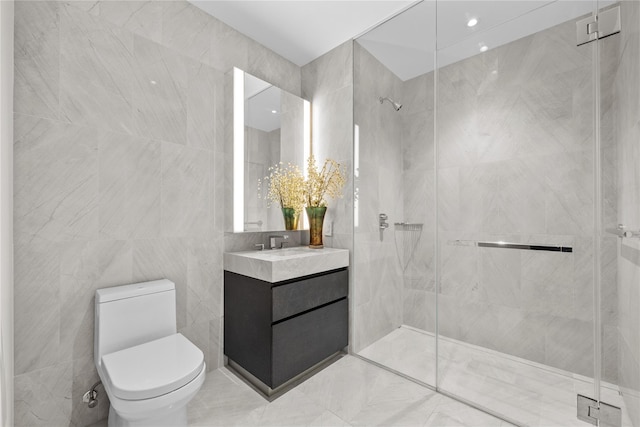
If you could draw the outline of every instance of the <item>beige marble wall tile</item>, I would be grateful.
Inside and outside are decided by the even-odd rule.
[[[95,291],[101,288],[132,283],[132,246],[130,242],[123,240],[105,241],[70,242],[63,245],[60,251],[60,344],[61,350],[59,360],[64,361],[93,357],[94,329],[94,318],[95,314],[94,299]]]
[[[546,79],[562,72],[571,70],[584,64],[588,64],[591,59],[592,52],[588,49],[583,49],[575,44],[574,21],[568,21],[550,29],[537,33],[531,37],[531,43],[528,47],[524,58],[517,74],[521,81],[528,81],[532,79]]]
[[[25,1],[16,3],[15,10],[14,59],[15,63],[14,74],[14,112],[49,118],[58,118],[59,114],[60,70],[60,30],[59,23],[60,4],[56,2],[42,1],[29,2]]]
[[[214,69],[204,64],[200,63],[195,65],[189,70],[188,83],[187,106],[187,145],[196,148],[211,150],[215,150],[216,128],[216,98],[223,95],[216,92],[216,82],[220,73]]]
[[[433,125],[433,112],[425,110],[412,113],[407,107],[407,111],[402,111],[402,138],[403,160],[403,169],[406,171],[411,169],[415,169],[423,171],[432,171],[434,167]],[[403,109],[406,108],[403,104]]]
[[[178,144],[186,144],[187,136],[187,102],[189,71],[196,64],[190,60],[163,46],[136,35],[134,40],[135,70],[135,81],[133,89],[133,114],[137,135],[172,142]]]
[[[409,114],[411,114],[422,111],[433,111],[435,103],[434,96],[434,73],[426,73],[409,80],[404,81],[402,85],[402,99],[403,109]]]
[[[498,192],[500,211],[503,217],[503,222],[499,224],[497,229],[491,229],[485,228],[485,231],[507,232],[531,234],[536,233],[543,233],[547,232],[546,197],[549,191],[545,177],[540,175],[540,171],[544,166],[545,158],[533,157],[497,163],[495,167],[502,170],[499,176]]]
[[[188,284],[187,303],[187,325],[208,321],[223,316],[223,298],[222,249],[222,243],[220,239],[190,239],[187,266],[187,280]]]
[[[248,70],[250,51],[249,46],[251,42],[249,38],[238,32],[226,24],[214,18],[211,25],[210,51],[209,60],[211,66],[224,73],[229,72],[233,67],[237,67],[243,70]],[[272,82],[276,84],[281,82]]]
[[[586,376],[593,377],[593,322],[587,322],[574,319],[570,319],[559,317],[554,317],[548,325],[545,334],[545,363],[549,365],[581,374]]]
[[[164,7],[168,2],[124,0],[122,1],[73,1],[69,3],[75,7],[82,8],[91,14],[120,27],[124,28],[135,34],[139,35],[156,42],[162,42],[162,22]]]
[[[302,67],[302,97],[306,99],[313,99],[312,95],[318,93],[329,92],[353,84],[353,45],[351,41],[348,41],[333,49],[333,50]]]
[[[131,133],[133,129],[132,113],[133,63],[133,37],[131,33],[99,19],[75,7],[65,4],[60,7],[60,101],[61,117],[76,124],[102,128],[124,133]]]
[[[209,330],[210,334],[209,341],[210,350],[207,363],[211,370],[223,367],[225,363],[223,351],[224,351],[224,338],[223,334],[224,328],[224,317],[222,316],[211,319]]]
[[[14,212],[16,233],[24,233],[41,237],[53,241],[59,241],[96,238],[98,229],[97,192],[98,187],[97,174],[97,147],[101,132],[97,130],[29,116],[16,115],[14,124]]]
[[[164,2],[162,21],[162,44],[184,55],[203,63],[207,63],[209,59],[210,55],[213,20],[207,13],[187,2],[177,1]]]
[[[211,172],[210,176],[211,182],[211,196],[210,201],[213,220],[213,231],[221,234],[225,231],[225,226],[230,209],[228,209],[225,197],[230,187],[226,185],[225,176],[225,168],[224,153],[216,152],[210,153]]]
[[[593,227],[593,220],[592,207],[594,202],[593,183],[593,166],[591,152],[583,151],[547,157],[545,173],[547,184],[550,190],[547,194],[546,199],[547,233],[552,234],[565,234],[588,235]]]
[[[268,82],[272,82],[282,89],[297,96],[301,94],[301,68],[289,61],[276,55],[274,52],[255,41],[250,39],[249,42],[249,54],[247,71],[251,74]]]
[[[476,134],[478,113],[477,112],[475,102],[468,102],[447,105],[445,104],[438,108],[436,116],[438,137],[438,168],[465,166],[470,166],[476,161],[477,157]]]
[[[161,143],[157,141],[107,132],[98,144],[98,212],[100,236],[104,238],[113,239],[150,238],[160,235],[161,203]]]
[[[213,227],[209,199],[211,195],[209,177],[209,152],[164,142],[162,146],[161,226],[163,237],[197,237],[209,234]]]
[[[571,309],[576,293],[571,285],[574,272],[573,255],[568,253],[559,253],[536,251],[532,251],[521,254],[521,288],[522,308],[529,312],[549,314],[559,316],[575,316]]]
[[[487,296],[485,288],[480,286],[480,276],[481,260],[479,251],[474,247],[458,246],[445,243],[444,240],[454,236],[443,233],[441,236],[443,242],[440,246],[440,259],[441,271],[439,291],[441,294],[460,297],[466,296],[465,299],[471,301],[487,301]]]
[[[133,282],[149,281],[166,278],[175,283],[176,293],[177,328],[181,329],[187,326],[187,307],[188,297],[187,274],[188,247],[186,239],[159,239],[135,240],[133,246]]]
[[[59,323],[60,319],[60,303],[61,299],[59,270],[60,264],[59,245],[39,237],[17,232],[14,238],[15,243],[14,268],[14,305],[15,309],[14,324],[14,372],[18,375],[53,365],[57,362],[61,351]]]
[[[15,413],[14,417],[16,426],[41,426],[66,425],[71,418],[71,394],[73,371],[72,363],[59,364],[42,369],[34,370],[15,377],[14,395],[15,403],[14,409]]]
[[[77,8],[65,4],[60,10],[60,32],[61,78],[66,85],[78,85],[84,86],[92,84],[102,86],[108,92],[120,95],[126,98],[130,98],[132,86],[133,54],[133,35],[129,32],[93,16]]]
[[[403,317],[402,321],[404,325],[410,326],[425,331],[435,331],[435,319],[433,315],[435,311],[428,306],[432,305],[435,306],[434,301],[430,296],[430,293],[414,289],[405,289],[403,293],[404,300],[403,309]]]

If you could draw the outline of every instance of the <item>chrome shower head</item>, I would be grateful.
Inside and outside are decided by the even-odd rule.
[[[385,100],[392,104],[393,108],[394,106],[395,111],[398,111],[402,108],[402,104],[399,103],[390,98],[386,97],[379,97],[379,101],[382,105]]]

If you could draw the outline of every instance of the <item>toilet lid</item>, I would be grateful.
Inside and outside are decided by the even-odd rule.
[[[102,364],[106,378],[114,395],[119,398],[126,400],[139,400],[153,398],[173,391],[192,381],[203,370],[204,360],[203,352],[181,334],[177,333],[163,338],[102,356]]]

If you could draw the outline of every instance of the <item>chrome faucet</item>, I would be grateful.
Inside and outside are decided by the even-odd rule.
[[[269,248],[272,249],[276,249],[276,239],[278,239],[287,240],[289,236],[287,235],[270,235],[269,238]],[[285,244],[288,244],[288,242],[282,241],[280,247],[281,248],[283,248]]]

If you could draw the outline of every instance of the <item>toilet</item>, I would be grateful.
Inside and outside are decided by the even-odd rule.
[[[136,427],[187,426],[187,405],[204,383],[206,367],[202,351],[176,330],[176,296],[174,283],[166,279],[158,280],[96,290],[95,298],[94,362],[111,404],[108,421],[108,427]]]

